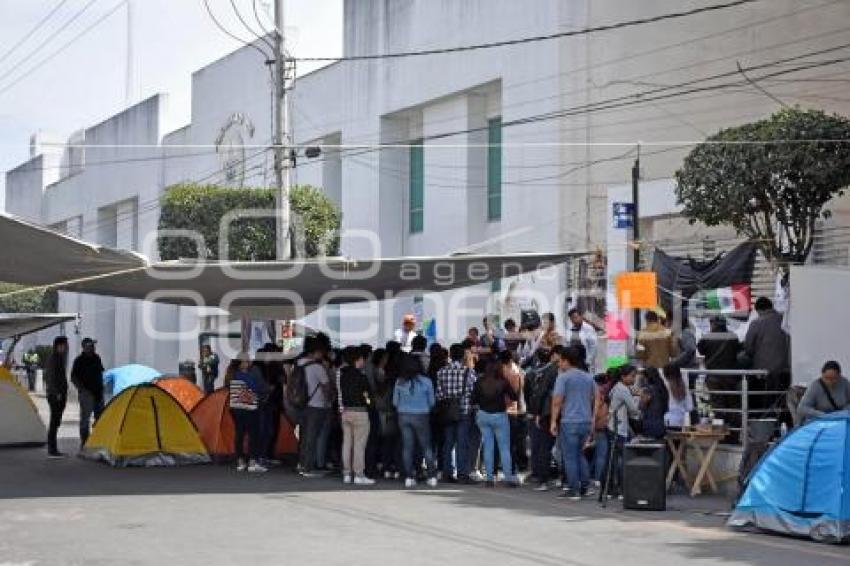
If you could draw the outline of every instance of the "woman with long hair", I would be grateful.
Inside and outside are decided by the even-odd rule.
[[[416,475],[414,456],[417,450],[424,456],[428,474],[427,484],[431,487],[437,486],[436,466],[431,439],[430,414],[435,405],[435,393],[430,379],[422,373],[421,363],[418,359],[406,353],[400,360],[399,368],[400,372],[393,391],[393,405],[398,413],[398,423],[401,430],[402,446],[402,457],[405,475],[405,488],[416,487]]]
[[[669,395],[668,407],[664,417],[666,428],[681,428],[685,425],[686,417],[694,408],[694,403],[686,382],[683,378],[680,370],[678,366],[672,364],[668,364],[663,371]]]
[[[513,473],[510,446],[510,428],[507,410],[508,401],[517,401],[517,393],[506,378],[500,364],[490,364],[473,388],[471,402],[478,407],[476,422],[481,432],[483,443],[486,475],[485,487],[495,487],[495,469],[494,455],[496,443],[498,445],[501,467],[509,486],[516,487],[518,483]]]
[[[509,420],[510,432],[511,460],[514,467],[513,474],[526,469],[528,465],[528,459],[526,441],[528,435],[526,415],[526,401],[523,394],[525,381],[524,374],[515,361],[513,353],[506,349],[498,352],[498,359],[503,374],[517,395],[517,400],[511,400],[507,405],[507,412]]]
[[[644,371],[641,392],[642,420],[641,418],[642,429],[641,434],[654,439],[663,439],[666,434],[665,415],[668,410],[669,394],[658,369],[653,367],[647,367]]]
[[[370,372],[366,377],[373,383],[372,387],[375,397],[374,407],[377,412],[380,438],[379,445],[378,467],[383,473],[385,479],[396,479],[400,476],[401,464],[399,437],[399,430],[396,411],[392,401],[396,375],[390,375],[389,366],[390,352],[382,347],[374,351],[370,368]]]

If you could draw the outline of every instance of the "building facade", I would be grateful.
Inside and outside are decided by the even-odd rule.
[[[298,149],[294,182],[321,187],[341,208],[343,216],[342,254],[352,257],[398,256],[562,250],[617,253],[606,249],[610,191],[629,183],[637,146],[641,143],[641,173],[648,187],[663,194],[641,194],[658,214],[643,220],[645,237],[658,241],[719,233],[691,226],[678,215],[670,179],[692,145],[721,128],[764,118],[781,107],[776,101],[850,114],[841,79],[846,68],[840,47],[850,39],[850,5],[828,0],[775,0],[661,22],[498,47],[429,55],[340,61],[298,78],[290,100],[294,140]],[[153,246],[160,192],[171,184],[187,181],[249,187],[270,185],[272,177],[270,84],[268,70],[257,51],[245,47],[193,73],[191,122],[176,130],[163,127],[165,96],[155,96],[73,137],[61,151],[35,149],[32,160],[7,173],[7,211],[100,243],[132,248],[156,257]],[[518,2],[507,0],[347,0],[344,6],[344,56],[351,57],[483,44],[509,39],[546,36],[671,12],[670,2],[601,0]],[[486,313],[513,317],[526,301],[524,289],[543,298],[535,305],[563,317],[582,281],[575,275],[588,265],[572,265],[478,289],[466,300],[455,294],[404,297],[381,305],[327,309],[313,320],[352,334],[363,329],[362,315],[377,316],[373,343],[388,339],[404,311],[435,321],[440,339],[458,339]],[[147,337],[140,306],[127,301],[62,294],[62,309],[82,312],[83,334],[96,334],[114,364],[135,359],[167,370],[180,358],[195,356],[196,342]],[[196,327],[197,314],[190,309],[156,307],[156,324],[170,331]],[[309,159],[302,151],[305,146],[321,146],[321,155]],[[681,11],[706,4],[696,1],[676,4]],[[840,221],[845,209],[838,202],[835,222]]]

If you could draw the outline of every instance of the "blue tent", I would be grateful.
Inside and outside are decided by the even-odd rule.
[[[783,534],[808,537],[818,541],[834,543],[850,542],[850,410],[831,414],[810,422],[789,434],[764,457],[748,478],[747,487],[728,523],[732,527],[754,527]]]
[[[105,371],[103,375],[103,379],[106,391],[111,391],[113,396],[117,396],[126,388],[143,383],[147,383],[151,382],[155,379],[162,376],[162,373],[152,368],[143,365],[135,364],[132,364],[118,367]]]

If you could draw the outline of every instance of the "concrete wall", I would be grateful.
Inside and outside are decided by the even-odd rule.
[[[850,279],[850,272],[847,268],[812,266],[794,266],[791,271],[791,310],[790,321],[792,350],[791,354],[792,374],[795,384],[809,385],[820,377],[820,369],[827,360],[837,360],[846,374],[850,365],[850,355],[847,350],[843,332],[830,332],[825,329],[843,325],[850,313],[850,306],[845,298]]]
[[[158,94],[74,135],[59,155],[40,155],[7,175],[9,210],[41,224],[58,228],[73,236],[105,245],[141,251],[155,256],[155,240],[149,236],[155,233],[158,220],[158,200],[161,184],[160,142],[166,97]],[[60,312],[80,312],[81,322],[77,333],[68,328],[72,354],[76,352],[83,337],[91,336],[99,340],[98,349],[106,366],[137,362],[172,371],[177,349],[150,336],[143,327],[142,302],[61,292],[59,303]],[[32,338],[43,344],[62,329],[57,329]],[[23,174],[29,164],[50,169]]]
[[[736,62],[749,67],[840,45],[850,39],[850,4],[828,0],[774,0],[666,22],[566,38],[442,55],[337,63],[299,78],[290,105],[296,144],[325,144],[321,158],[300,157],[293,180],[325,188],[343,210],[342,254],[353,256],[440,254],[453,251],[590,250],[605,246],[608,222],[607,189],[629,183],[634,146],[641,141],[644,181],[671,210],[669,188],[662,179],[670,179],[693,143],[720,129],[768,116],[780,106],[736,73]],[[51,224],[79,218],[79,235],[96,240],[97,209],[137,199],[136,244],[153,254],[144,237],[156,229],[158,191],[176,181],[197,181],[249,186],[268,184],[271,180],[269,71],[255,50],[245,47],[192,74],[192,124],[164,136],[162,100],[158,96],[81,133],[86,143],[163,143],[155,150],[93,148],[83,157],[88,165],[80,172],[74,165],[80,155],[61,156],[69,175],[54,186],[23,165],[9,174],[9,209]],[[400,52],[542,35],[671,12],[670,1],[536,0],[533,4],[504,0],[346,0],[343,50],[348,55]],[[842,79],[846,64],[762,80],[760,75],[794,67],[782,63],[750,74],[784,102],[850,114]],[[494,223],[486,220],[486,151],[482,126],[493,116],[503,117],[502,219]],[[403,143],[430,135],[425,148],[425,230],[419,234],[408,233],[408,147],[376,148],[376,144]],[[733,80],[739,84],[668,98],[645,93],[721,73],[734,73],[727,78],[694,84],[709,87]],[[480,322],[481,310],[494,308],[492,298],[478,297],[475,308],[440,326],[442,338],[456,338],[469,324]],[[413,309],[412,297],[384,306],[376,342],[388,336],[402,313]],[[644,232],[655,238],[689,229],[673,211],[653,220]],[[522,284],[554,296],[567,284],[563,268],[551,278],[528,276]],[[158,161],[91,167],[92,160],[162,155]],[[177,328],[194,315],[171,313],[163,326]],[[139,343],[137,355],[157,357],[161,347]],[[608,102],[607,109],[586,113],[586,105]],[[675,5],[682,10],[706,4],[690,0]],[[343,309],[339,315],[344,330],[353,311]],[[195,349],[189,342],[179,345],[180,356]],[[643,197],[645,213],[655,193]],[[836,53],[805,59],[821,61]],[[44,191],[42,204],[32,198]]]

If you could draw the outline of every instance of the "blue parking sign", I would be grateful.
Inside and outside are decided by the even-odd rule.
[[[629,202],[616,202],[612,204],[613,227],[617,229],[627,229],[633,227],[634,209],[634,204]]]

